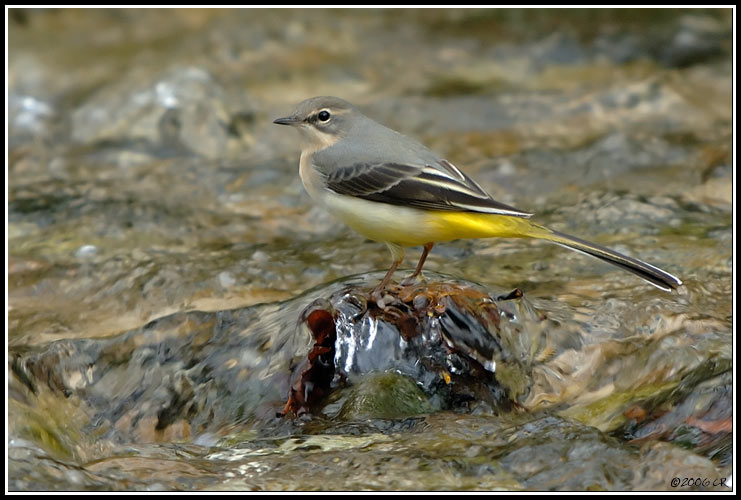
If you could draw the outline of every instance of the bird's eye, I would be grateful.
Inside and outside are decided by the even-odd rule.
[[[318,119],[323,122],[327,122],[330,118],[330,114],[328,111],[324,110],[318,114]]]

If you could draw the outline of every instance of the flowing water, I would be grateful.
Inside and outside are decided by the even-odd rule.
[[[484,10],[480,9],[370,10],[102,10],[10,9],[8,30],[8,473],[10,490],[719,490],[732,469],[733,290],[732,19],[731,10]],[[612,266],[547,243],[516,240],[461,240],[435,246],[425,266],[425,283],[397,307],[431,324],[425,343],[397,338],[363,306],[363,290],[377,283],[392,259],[383,245],[363,239],[311,203],[297,175],[298,134],[270,123],[313,95],[337,95],[354,103],[375,120],[418,139],[467,172],[498,200],[532,213],[537,222],[641,258],[681,278],[685,286],[669,295]],[[336,332],[360,332],[337,343],[335,362],[349,368],[327,399],[299,417],[280,416],[309,352],[321,353],[306,326],[307,312],[318,304],[337,312]],[[445,336],[453,329],[463,335],[480,327],[495,336],[475,346]],[[498,353],[496,367],[474,363],[479,348]],[[472,322],[454,308],[488,314],[491,319]],[[397,280],[412,267],[420,249],[412,249]],[[424,286],[455,298],[439,304]],[[497,301],[518,287],[523,297]]]

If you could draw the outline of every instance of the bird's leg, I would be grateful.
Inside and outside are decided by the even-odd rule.
[[[401,259],[394,261],[391,267],[384,277],[379,285],[373,290],[372,294],[375,296],[379,294],[384,290],[390,279],[393,274],[401,262]]]
[[[423,251],[414,273],[402,281],[402,285],[409,285],[413,283],[417,277],[421,272],[425,261],[434,244],[431,242],[424,245]]]
[[[393,274],[403,260],[405,252],[401,246],[391,243],[386,243],[394,259],[392,266],[386,274],[379,285],[373,290],[372,295],[374,298],[378,299],[390,280]]]

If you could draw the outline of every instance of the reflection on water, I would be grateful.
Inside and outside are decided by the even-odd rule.
[[[732,308],[731,11],[631,10],[98,10],[12,9],[9,16],[8,105],[8,206],[9,486],[11,490],[332,489],[616,489],[671,489],[671,477],[727,477],[732,467]],[[520,369],[502,374],[516,395],[517,411],[497,412],[490,407],[442,405],[408,372],[364,375],[338,390],[314,418],[275,419],[286,401],[292,373],[311,347],[311,336],[300,324],[301,311],[315,299],[328,299],[345,286],[372,286],[390,262],[385,247],[355,235],[309,201],[298,178],[296,136],[270,124],[305,97],[332,93],[352,101],[376,120],[419,139],[469,173],[498,200],[536,214],[536,221],[646,260],[682,278],[685,287],[667,295],[608,265],[544,242],[473,240],[436,245],[426,264],[428,284],[474,283],[493,298],[520,287],[525,296],[506,305],[499,328]]]

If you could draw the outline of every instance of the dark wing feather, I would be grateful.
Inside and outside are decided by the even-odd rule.
[[[357,164],[336,169],[327,176],[327,187],[336,193],[389,204],[432,210],[480,212],[525,217],[532,215],[495,200],[476,183],[447,161],[441,160],[438,166],[421,166],[393,163],[369,164]]]
[[[414,176],[421,172],[421,168],[400,164],[358,164],[337,169],[327,176],[328,188],[340,194],[361,197],[384,191],[406,178]]]

